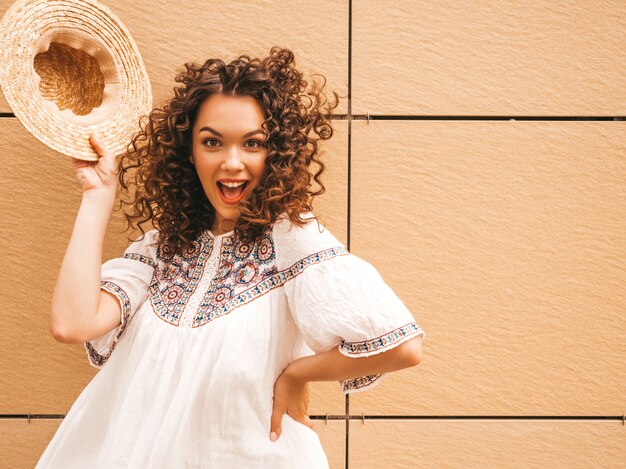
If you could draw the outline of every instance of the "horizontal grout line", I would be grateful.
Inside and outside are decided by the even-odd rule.
[[[63,419],[65,416],[65,414],[0,414],[0,419]]]
[[[459,416],[451,415],[350,415],[349,420],[608,420],[625,421],[626,417],[622,416],[599,416],[595,415],[587,416],[572,416],[518,415],[512,416],[494,415],[463,415]],[[63,419],[65,414],[0,414],[0,419]],[[309,419],[316,420],[346,420],[346,415],[332,415],[311,415]]]
[[[456,416],[434,415],[350,415],[349,420],[612,420],[625,421],[625,416],[531,416],[505,416],[499,415],[495,416],[485,415],[470,415]],[[309,417],[313,420],[346,420],[345,415],[330,415],[327,417],[323,415],[314,415]]]
[[[505,116],[481,116],[459,115],[454,116],[446,115],[372,115],[352,114],[351,120],[390,120],[428,120],[461,121],[622,121],[626,120],[626,116],[517,116],[513,115]],[[338,120],[348,120],[348,116],[344,114],[333,116]]]
[[[406,120],[469,121],[626,121],[626,116],[466,116],[460,115],[456,116],[432,115],[373,115],[353,114],[349,116],[348,114],[336,114],[331,118],[334,120]],[[0,118],[15,118],[16,116],[12,113],[0,112]]]

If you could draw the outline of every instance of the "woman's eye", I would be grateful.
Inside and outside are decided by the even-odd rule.
[[[215,142],[219,143],[220,142],[216,139],[213,138],[209,139],[208,139],[203,142],[204,144],[209,146],[210,147],[217,146],[215,145],[210,145],[209,142]]]
[[[263,143],[257,140],[250,140],[246,143],[256,143],[256,146],[250,147],[251,148],[258,148],[263,146]]]

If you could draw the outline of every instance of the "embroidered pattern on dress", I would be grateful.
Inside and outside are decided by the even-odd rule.
[[[246,248],[247,257],[242,256],[243,250],[237,246],[230,252],[234,252],[237,260],[232,266],[226,262],[222,273],[223,277],[216,275],[216,281],[211,287],[205,296],[194,322],[194,327],[202,326],[216,318],[225,315],[237,307],[250,302],[276,288],[295,277],[308,267],[331,258],[350,253],[343,247],[333,247],[307,256],[286,269],[278,272],[275,262],[275,256],[272,238],[268,235],[251,249]],[[254,258],[258,258],[259,262],[255,265]]]
[[[143,263],[148,265],[152,267],[156,267],[154,260],[151,258],[142,254],[129,252],[130,253],[125,253],[123,254],[123,258],[125,258],[135,260]]]
[[[194,243],[194,248],[180,256],[162,252],[157,248],[155,273],[150,284],[150,299],[153,310],[159,318],[175,326],[180,326],[182,317],[191,297],[197,289],[210,258],[216,257],[219,264],[198,307],[190,327],[201,327],[216,318],[227,314],[234,309],[255,299],[284,284],[310,266],[337,256],[350,254],[343,246],[329,248],[307,256],[286,269],[279,271],[276,264],[276,254],[272,234],[272,226],[267,226],[257,242],[247,242],[235,239],[233,235],[224,237],[219,244],[220,252],[213,253],[216,242],[207,232],[203,232]]]
[[[260,239],[253,243],[240,240],[234,240],[232,236],[223,239],[219,256],[219,265],[216,273],[203,297],[193,322],[193,327],[199,327],[243,304],[270,290],[261,291],[259,287],[264,281],[277,272],[275,251],[272,236],[272,225],[264,229]]]
[[[348,342],[343,339],[340,340],[340,347],[348,354],[358,355],[375,351],[379,351],[383,349],[390,348],[400,340],[408,336],[418,335],[424,331],[414,322],[407,324],[376,338],[354,342]]]
[[[180,255],[170,253],[165,246],[157,248],[156,256],[157,260],[154,274],[149,288],[151,305],[159,317],[170,324],[178,325],[182,314],[190,298],[196,289],[203,273],[205,264],[210,256],[213,249],[213,240],[207,237],[201,236],[193,243],[192,248],[186,250]]]
[[[382,350],[390,348],[401,340],[407,337],[423,334],[424,332],[414,321],[376,338],[366,340],[362,341],[348,342],[341,337],[339,347],[348,354],[355,355],[366,354],[375,351],[381,352]],[[342,381],[342,388],[345,393],[359,389],[364,390],[363,388],[372,386],[383,374],[373,374]]]
[[[371,385],[380,378],[383,374],[374,374],[368,375],[362,377],[358,377],[353,379],[342,381],[342,389],[344,393],[358,389],[362,389],[363,388]]]
[[[131,302],[126,292],[118,285],[110,281],[101,281],[101,285],[100,288],[114,294],[120,301],[122,308],[122,313],[121,324],[109,348],[104,355],[99,353],[92,345],[89,341],[84,343],[90,362],[99,368],[108,360],[118,341],[127,326],[131,307]]]

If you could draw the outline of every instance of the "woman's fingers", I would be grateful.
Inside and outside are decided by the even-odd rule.
[[[92,133],[89,138],[89,140],[92,146],[98,155],[102,157],[106,156],[110,156],[110,152],[108,150],[103,144],[98,137],[96,133]]]
[[[275,441],[279,438],[282,432],[282,418],[284,414],[288,414],[292,419],[314,430],[313,421],[308,417],[309,394],[310,383],[298,380],[283,371],[274,384],[274,390],[272,410],[272,414],[270,420],[270,440]]]
[[[89,137],[89,141],[92,146],[99,157],[97,161],[90,161],[72,158],[72,168],[76,179],[82,187],[83,192],[97,190],[115,191],[117,186],[118,166],[116,158],[103,143],[94,132]]]
[[[102,143],[97,134],[93,133],[90,137],[90,141],[94,149],[100,157],[95,168],[96,171],[102,179],[104,184],[108,186],[115,183],[111,180],[117,176],[118,172],[118,161],[114,154]]]
[[[281,428],[282,418],[283,414],[287,413],[287,409],[281,407],[275,404],[273,407],[273,409],[270,421],[271,428],[270,429],[270,441],[276,441],[281,433]]]

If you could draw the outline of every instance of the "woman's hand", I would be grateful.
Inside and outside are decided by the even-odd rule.
[[[282,416],[286,413],[295,420],[313,429],[313,423],[308,416],[308,407],[310,398],[309,391],[309,383],[300,381],[288,373],[289,365],[281,374],[276,381],[274,386],[273,409],[271,420],[270,440],[273,432],[277,436],[273,441],[279,438],[282,430],[281,428]]]
[[[102,143],[95,134],[91,134],[89,141],[96,152],[100,156],[98,161],[89,161],[72,158],[72,166],[75,178],[81,186],[84,194],[88,193],[103,192],[115,194],[117,189],[118,179],[118,164],[116,158]]]

